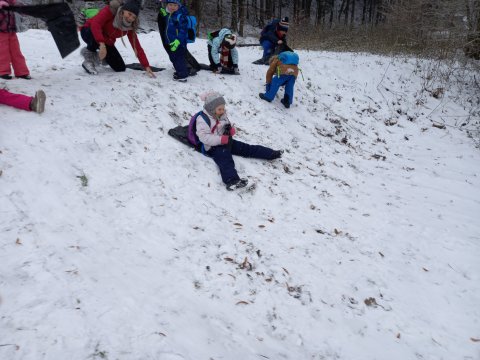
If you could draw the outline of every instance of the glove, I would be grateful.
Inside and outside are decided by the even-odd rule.
[[[171,52],[175,52],[180,45],[180,41],[177,39],[175,40],[169,44]]]
[[[232,138],[236,133],[236,129],[232,126],[230,129],[229,133]]]
[[[271,84],[272,83],[269,83],[265,85],[266,87],[266,92],[268,92],[270,90]]]
[[[162,16],[167,16],[167,12],[165,8],[161,8],[160,11],[159,11]]]
[[[10,5],[8,2],[4,1],[0,1],[0,9],[4,7],[9,7]]]
[[[227,145],[229,141],[229,136],[227,135],[222,135],[221,138],[221,144],[223,145]]]

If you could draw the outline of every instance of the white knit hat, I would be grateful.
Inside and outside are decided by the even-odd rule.
[[[225,36],[223,41],[225,42],[225,46],[226,45],[229,47],[234,47],[236,44],[237,40],[237,36],[234,34],[229,34]]]
[[[204,102],[204,109],[210,114],[214,115],[215,111],[216,108],[221,105],[225,105],[226,103],[224,97],[223,99],[223,95],[217,92],[213,91],[199,95],[201,96],[200,97]]]

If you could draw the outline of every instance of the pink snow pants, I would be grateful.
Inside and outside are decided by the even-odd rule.
[[[21,52],[19,43],[18,38],[16,33],[0,33],[0,75],[11,75],[11,65],[13,68],[15,76],[20,76],[29,75],[29,70],[27,66],[25,58]]]
[[[4,89],[0,89],[0,104],[2,104],[14,107],[20,109],[28,111],[31,111],[30,106],[31,100],[32,102],[33,97],[27,96],[25,95],[12,93]]]

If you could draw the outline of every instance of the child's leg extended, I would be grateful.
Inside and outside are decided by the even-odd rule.
[[[6,90],[2,89],[0,89],[0,104],[2,104],[14,107],[22,110],[31,111],[30,106],[30,104],[33,98],[32,97],[20,94],[12,93]]]
[[[253,145],[247,144],[233,139],[231,153],[234,155],[250,158],[254,158],[270,160],[276,157],[274,155],[274,150],[260,145]]]
[[[235,168],[235,164],[232,157],[232,153],[228,150],[226,146],[216,146],[208,151],[208,155],[211,156],[219,168],[221,174],[222,180],[225,184],[228,184],[235,180],[239,180],[240,179],[237,172]]]
[[[267,101],[272,101],[274,98],[279,89],[279,87],[283,85],[285,81],[282,77],[273,76],[270,86],[264,96]]]

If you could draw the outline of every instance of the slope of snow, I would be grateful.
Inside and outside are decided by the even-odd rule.
[[[451,87],[438,99],[421,90],[426,81],[421,61],[365,55],[299,51],[303,76],[297,80],[293,108],[283,109],[279,96],[270,104],[259,99],[267,67],[250,64],[261,55],[258,48],[240,48],[241,76],[221,76],[202,71],[183,85],[172,81],[173,70],[155,32],[140,37],[151,64],[168,68],[153,79],[133,70],[118,74],[105,67],[97,77],[83,73],[79,50],[62,61],[48,32],[31,30],[18,35],[34,79],[5,81],[11,91],[29,94],[42,87],[48,95],[46,110],[41,116],[0,106],[0,359],[159,359],[163,360],[310,359],[480,359],[480,223],[480,153],[461,128],[463,121],[476,122],[466,99],[476,96]],[[281,160],[270,162],[235,157],[238,172],[257,185],[254,192],[226,192],[214,162],[168,137],[168,128],[187,124],[191,115],[203,106],[198,94],[213,88],[225,94],[230,119],[237,125],[239,140],[287,150]],[[190,49],[200,62],[207,63],[206,42],[200,38]],[[133,52],[119,41],[116,45],[128,63],[135,61]],[[447,124],[445,129],[434,128],[431,122]]]

